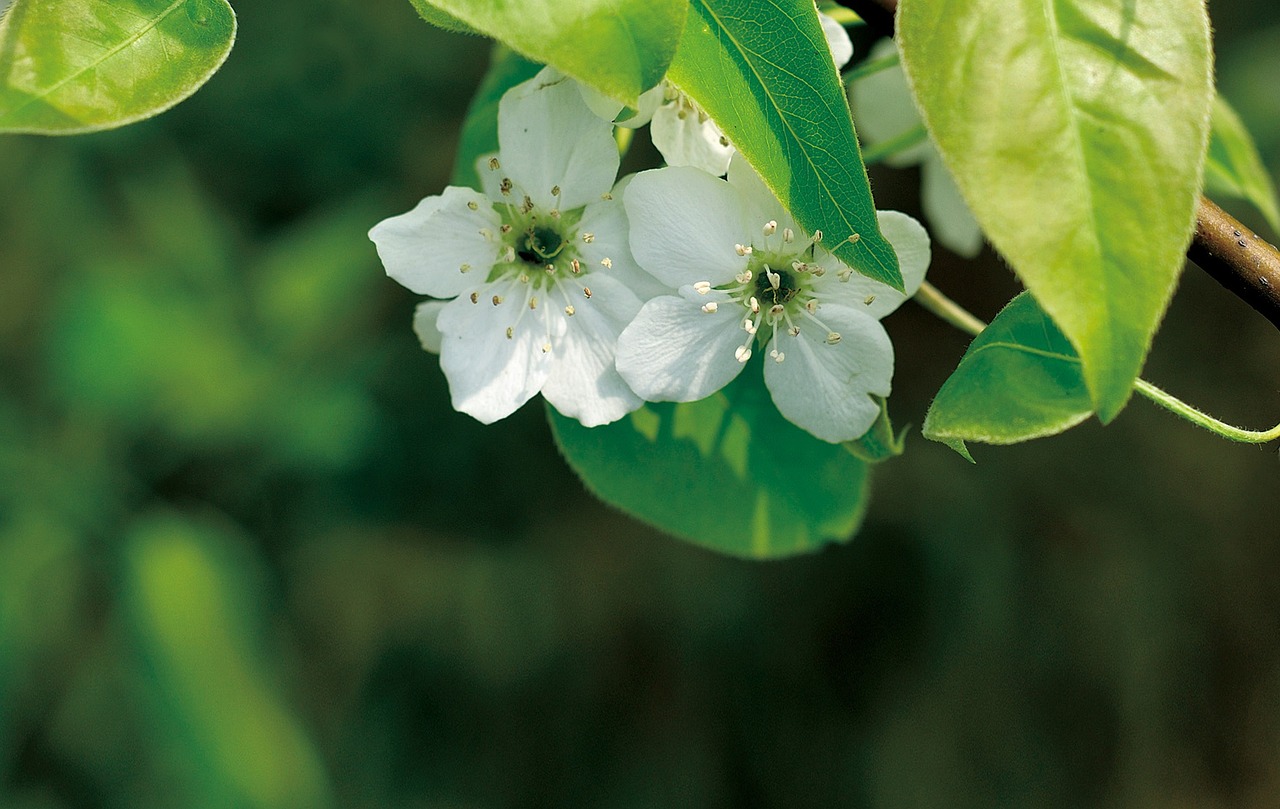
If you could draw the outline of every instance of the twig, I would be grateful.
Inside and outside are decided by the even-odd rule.
[[[1223,211],[1208,198],[1201,196],[1198,204],[1195,232],[1187,253],[1189,259],[1280,329],[1280,251]],[[891,38],[894,34],[894,19],[899,0],[838,0],[856,13],[874,30]]]

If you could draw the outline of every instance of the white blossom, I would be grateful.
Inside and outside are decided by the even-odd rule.
[[[658,285],[635,265],[628,246],[628,229],[620,197],[625,183],[613,188],[619,160],[610,125],[590,112],[572,81],[547,68],[535,78],[508,91],[500,101],[498,119],[500,152],[479,162],[485,193],[455,186],[426,199],[409,212],[382,221],[369,232],[389,275],[414,292],[435,298],[418,306],[413,324],[425,349],[438,352],[455,408],[487,423],[506,417],[539,392],[562,413],[590,426],[613,422],[642,404],[613,367],[616,336],[639,310],[646,290]]]
[[[938,241],[959,255],[970,257],[977,255],[983,244],[982,232],[932,141],[926,138],[916,145],[888,157],[885,162],[896,167],[919,165],[921,170],[921,205]],[[913,101],[902,69],[899,63],[862,78],[851,87],[851,100],[858,131],[868,144],[883,143],[924,125]],[[898,52],[893,40],[884,40],[875,46],[868,58],[872,61],[889,57]]]
[[[580,86],[590,106],[597,114],[622,126],[634,129],[649,123],[651,140],[669,166],[692,166],[718,176],[725,175],[735,149],[715,121],[686,94],[670,81],[664,79],[655,87],[640,96],[637,109],[629,117],[619,118],[624,106],[585,85]],[[836,68],[840,69],[853,57],[853,47],[844,27],[827,15],[819,13],[820,23]]]
[[[781,414],[823,441],[837,442],[855,439],[867,431],[880,413],[876,398],[890,395],[894,350],[879,320],[900,305],[921,284],[930,259],[929,238],[918,222],[899,212],[878,212],[879,226],[897,252],[907,294],[856,273],[821,245],[820,234],[806,235],[742,158],[734,157],[725,181],[692,167],[670,167],[637,174],[625,193],[633,253],[640,266],[675,291],[648,301],[618,339],[617,370],[637,393],[649,401],[695,401],[714,393],[737,376],[754,353],[763,351],[764,380]]]

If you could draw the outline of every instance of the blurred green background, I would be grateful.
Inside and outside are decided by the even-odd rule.
[[[1117,422],[1014,448],[978,448],[976,468],[914,434],[906,456],[878,468],[867,526],[850,544],[779,564],[725,560],[650,531],[589,498],[555,453],[538,405],[487,429],[450,410],[442,375],[408,328],[415,298],[382,275],[366,229],[445,185],[465,103],[487,63],[486,42],[430,30],[403,0],[237,0],[241,37],[226,67],[193,99],[147,124],[76,139],[5,138],[0,154],[0,684],[0,808],[89,807],[1267,807],[1280,805],[1280,470],[1275,449],[1228,445],[1136,400]],[[1280,334],[1195,269],[1187,271],[1146,376],[1227,419],[1260,427],[1280,420]],[[1221,89],[1252,129],[1271,168],[1280,168],[1280,21],[1270,0],[1213,0]],[[899,347],[894,416],[916,424],[967,340],[912,306],[887,323]],[[939,251],[933,282],[987,318],[1017,290],[1011,275],[991,253],[964,264]],[[916,210],[914,171],[873,171],[880,206]]]

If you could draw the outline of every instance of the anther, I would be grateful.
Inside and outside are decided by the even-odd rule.
[[[478,204],[474,201],[468,201],[467,204],[468,209],[474,211],[478,210]]]
[[[528,284],[530,279],[527,274],[522,272],[518,277],[518,281],[524,284]]]
[[[736,254],[740,256],[744,256],[748,255],[752,252],[752,248],[749,246],[745,246],[741,244],[735,244],[735,250]]]
[[[538,301],[536,296],[532,296],[530,300],[529,305],[530,310],[536,310]]]
[[[522,213],[528,214],[534,208],[534,204],[531,198],[527,195],[525,195],[522,202],[521,209]]]
[[[804,306],[806,310],[811,314],[815,314],[818,308],[818,303],[816,299],[811,299],[806,302]]]
[[[611,269],[613,265],[611,258],[607,257],[601,259],[601,265],[607,269]]]
[[[582,241],[587,244],[593,243],[595,239],[595,235],[593,233],[585,232],[581,234]]]
[[[574,274],[579,274],[581,271],[581,264],[577,258],[571,260],[570,265],[571,272]]]
[[[820,243],[823,239],[823,233],[820,229],[814,231],[812,238],[814,243]]]
[[[501,194],[506,195],[510,195],[513,187],[512,181],[508,178],[502,178],[499,189]]]
[[[553,209],[549,212],[549,216],[553,219],[558,219],[562,216],[560,210],[557,208]]]
[[[568,305],[564,308],[564,312],[566,316],[573,316],[576,310],[572,305]]]
[[[497,157],[491,157],[488,162],[488,166],[491,171],[495,171],[501,168],[500,163]]]
[[[479,297],[478,292],[472,292],[469,297],[473,304],[477,304]]]
[[[776,290],[780,289],[781,275],[767,268],[766,269],[766,276],[769,283],[773,290]]]
[[[788,334],[793,337],[798,337],[800,332],[799,326],[792,325],[788,330]]]
[[[743,326],[744,330],[753,335],[757,332],[758,328],[752,318],[746,318],[743,322]]]
[[[764,236],[772,236],[776,231],[778,226],[776,220],[771,220],[762,225],[762,232]]]
[[[775,304],[770,307],[769,314],[771,318],[777,319],[784,313],[785,307],[780,304]]]
[[[735,358],[741,363],[747,362],[751,355],[751,350],[745,346],[739,346],[735,351]]]
[[[785,353],[781,352],[774,348],[770,353],[771,357],[775,360],[776,363],[780,363],[784,361],[785,357]]]
[[[851,244],[855,244],[859,242],[861,237],[860,234],[855,232],[848,237],[847,241]]]
[[[873,294],[867,296],[864,300],[864,305],[870,306],[874,302],[877,297]]]
[[[758,300],[753,295],[748,302],[748,306],[753,314],[758,314],[761,308]]]
[[[709,314],[714,314],[718,309],[718,303],[714,301],[709,301],[708,303],[704,304],[701,308],[702,311]]]
[[[460,273],[465,273],[469,272],[472,268],[470,264],[464,263],[459,268]]]
[[[551,351],[552,347],[550,343],[544,343],[542,347],[542,353],[548,353]]]
[[[556,197],[560,197],[561,191],[560,186],[556,185],[551,188],[551,195]]]
[[[512,228],[511,224],[505,224],[505,223],[500,226],[499,231],[503,234],[507,234],[511,232]]]
[[[505,334],[506,334],[507,339],[512,339],[514,334],[514,327],[507,327]]]
[[[829,332],[826,338],[826,343],[830,345],[834,345],[840,342],[841,338],[840,334],[836,332]]]
[[[702,280],[704,281],[699,281],[693,284],[693,289],[698,293],[702,295],[708,294],[712,287],[709,281]]]
[[[496,306],[500,305],[504,300],[501,296],[497,295],[493,295],[491,300],[493,305]]]
[[[588,287],[584,287],[583,290],[585,298],[590,299],[592,296],[592,292]]]
[[[612,194],[608,192],[601,194],[601,199],[604,201],[611,201],[613,198]]]
[[[789,228],[784,228],[783,233],[783,239],[784,243],[790,243],[794,241],[794,231]]]

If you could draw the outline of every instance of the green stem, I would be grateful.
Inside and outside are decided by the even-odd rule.
[[[899,55],[896,51],[891,54],[877,59],[865,61],[846,72],[842,77],[846,86],[858,80],[895,66],[901,61]]]
[[[1186,403],[1139,377],[1134,384],[1135,392],[1176,415],[1223,438],[1237,442],[1259,444],[1280,439],[1280,425],[1264,431],[1248,430],[1227,424]],[[949,324],[975,337],[986,327],[985,323],[946,296],[926,281],[920,287],[913,299],[924,308]]]
[[[863,151],[864,164],[869,165],[879,162],[900,152],[905,151],[928,140],[928,133],[924,125],[920,124],[913,128],[892,138],[870,146]]]

